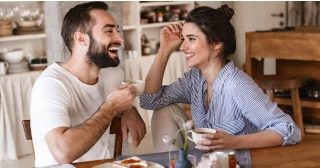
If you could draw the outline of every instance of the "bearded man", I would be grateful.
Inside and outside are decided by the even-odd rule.
[[[113,118],[118,115],[122,115],[122,132],[124,141],[128,135],[128,130],[131,132],[135,148],[137,147],[146,133],[145,124],[138,112],[133,106],[133,100],[135,96],[133,87],[128,84],[122,84],[125,75],[119,65],[119,60],[117,52],[121,44],[124,40],[118,30],[119,26],[108,11],[108,5],[103,2],[91,2],[78,5],[68,11],[64,18],[62,26],[61,35],[67,47],[71,53],[71,58],[65,62],[56,62],[49,66],[40,76],[35,83],[32,91],[31,106],[31,127],[34,146],[35,158],[35,166],[38,167],[84,161],[110,158],[110,153],[108,149],[109,126]]]

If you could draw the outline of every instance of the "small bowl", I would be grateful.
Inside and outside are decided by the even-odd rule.
[[[37,21],[36,20],[32,20],[30,21],[20,21],[16,22],[16,25],[19,27],[24,28],[33,27],[37,27],[38,25]]]
[[[9,63],[17,63],[22,61],[24,57],[24,53],[22,49],[14,49],[10,50],[6,49],[4,49],[0,51],[0,59]]]

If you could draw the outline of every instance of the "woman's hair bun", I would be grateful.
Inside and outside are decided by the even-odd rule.
[[[234,10],[233,9],[228,7],[228,5],[224,4],[226,5],[223,5],[219,8],[217,9],[222,12],[228,20],[232,20],[231,19],[234,14]]]

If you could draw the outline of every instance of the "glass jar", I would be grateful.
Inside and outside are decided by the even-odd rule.
[[[231,151],[228,153],[229,157],[229,168],[236,168],[237,162],[235,155],[235,151]]]
[[[204,154],[201,156],[201,157],[200,161],[197,166],[197,168],[211,168],[212,164],[212,163],[210,159],[210,154],[208,153]]]
[[[160,10],[157,14],[157,22],[159,22],[159,23],[163,22],[163,14]]]
[[[145,43],[142,47],[142,55],[150,55],[151,53],[151,47],[150,43]]]

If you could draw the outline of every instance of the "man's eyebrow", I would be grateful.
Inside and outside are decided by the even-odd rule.
[[[110,27],[113,28],[115,28],[116,26],[115,24],[107,24],[103,26],[102,29]],[[117,27],[118,29],[119,27],[119,25],[117,25]]]

